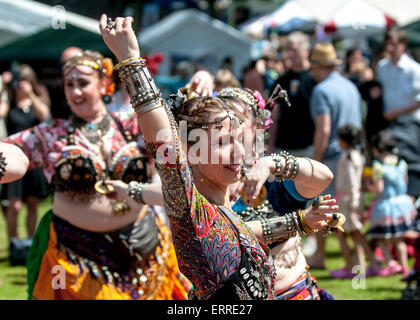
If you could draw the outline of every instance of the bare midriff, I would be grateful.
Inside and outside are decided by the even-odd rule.
[[[275,291],[278,292],[283,291],[291,286],[302,274],[305,270],[307,264],[306,259],[301,250],[300,242],[296,236],[293,238],[291,238],[284,242],[272,248],[271,253],[273,257],[274,263],[276,270],[276,276]],[[276,259],[276,257],[282,256],[286,253],[288,253],[290,259],[295,262],[293,266],[289,267],[280,266],[279,259]]]
[[[119,216],[115,215],[112,205],[112,200],[104,196],[99,196],[87,201],[80,202],[70,199],[64,194],[60,192],[56,192],[54,195],[53,204],[53,210],[54,214],[75,226],[82,229],[94,232],[109,232],[118,230],[134,222],[142,215],[142,211],[146,210],[146,206],[143,206],[140,211],[136,207],[136,210],[132,209],[124,214]]]

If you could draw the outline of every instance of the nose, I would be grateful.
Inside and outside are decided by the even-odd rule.
[[[82,91],[80,87],[78,86],[74,86],[72,89],[72,94],[76,96],[78,96],[82,95]]]
[[[243,142],[238,140],[239,139],[234,139],[233,147],[231,150],[231,159],[233,164],[236,164],[243,163],[244,155],[245,155],[245,151],[244,147]]]

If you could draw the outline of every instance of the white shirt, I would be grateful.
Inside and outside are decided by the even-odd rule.
[[[124,104],[121,91],[118,91],[113,94],[112,99],[112,100],[106,107],[109,112],[133,112],[134,110],[131,105],[132,104]]]
[[[416,102],[420,101],[420,64],[411,58],[407,54],[403,54],[397,64],[395,65],[387,58],[380,60],[377,67],[377,75],[378,81],[383,85],[384,112],[410,106]],[[399,117],[401,119],[411,117],[413,117],[420,122],[420,109],[418,109],[411,114]]]

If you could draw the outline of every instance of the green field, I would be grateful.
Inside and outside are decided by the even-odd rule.
[[[356,282],[359,288],[353,288],[352,284],[352,280],[340,280],[329,278],[329,271],[325,270],[312,270],[311,274],[316,277],[321,288],[325,289],[337,299],[350,300],[376,300],[401,299],[401,290],[405,287],[405,283],[399,281],[402,275],[397,275],[384,278],[377,277],[367,278],[363,289],[363,282]],[[26,269],[24,266],[20,267],[11,267],[7,259],[8,255],[6,229],[3,215],[0,219],[0,300],[19,300],[27,298],[26,291]],[[327,263],[326,265],[328,269],[337,269],[342,267],[344,262],[341,257],[338,243],[334,236],[329,236],[327,239],[326,251],[327,255]],[[26,210],[24,208],[19,217],[19,233],[21,237],[26,236],[24,227],[25,223]],[[43,213],[47,212],[51,205],[51,199],[42,201],[39,208],[40,216],[39,221]],[[414,263],[411,258],[410,264]]]

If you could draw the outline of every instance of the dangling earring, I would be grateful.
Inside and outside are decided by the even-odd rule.
[[[241,180],[246,180],[247,178],[247,173],[248,175],[247,171],[248,171],[244,164],[242,164],[240,174],[241,175],[240,180],[243,181]]]
[[[111,95],[103,95],[102,98],[103,102],[107,104],[108,104],[110,103],[112,99]]]

